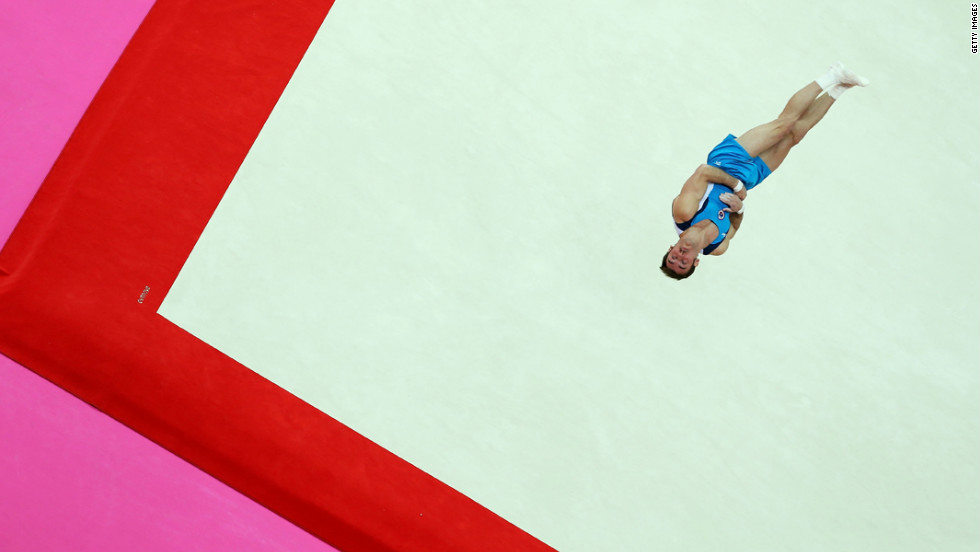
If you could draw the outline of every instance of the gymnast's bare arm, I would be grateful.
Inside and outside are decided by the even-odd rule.
[[[679,194],[673,201],[672,212],[675,222],[683,222],[690,219],[696,214],[700,200],[707,188],[708,183],[717,183],[734,189],[740,182],[720,169],[702,163],[694,172],[684,184]],[[741,199],[746,198],[747,192],[744,187],[736,194]]]

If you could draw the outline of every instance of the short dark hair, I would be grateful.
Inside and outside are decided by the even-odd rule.
[[[669,277],[677,280],[681,280],[686,278],[692,275],[695,271],[696,265],[692,265],[689,271],[683,274],[678,273],[671,269],[667,265],[667,259],[670,252],[669,250],[664,256],[660,267],[663,273]]]

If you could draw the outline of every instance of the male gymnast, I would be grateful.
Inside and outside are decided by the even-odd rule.
[[[702,164],[685,183],[672,205],[672,216],[679,239],[664,256],[661,269],[667,276],[679,280],[689,277],[699,264],[699,254],[720,255],[726,252],[742,221],[747,191],[752,189],[779,167],[789,152],[823,117],[844,91],[855,86],[868,86],[868,80],[853,73],[837,62],[823,75],[794,94],[777,119],[752,129],[737,138],[730,134],[709,153],[706,164]]]

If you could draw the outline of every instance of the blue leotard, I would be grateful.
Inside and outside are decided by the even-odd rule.
[[[751,157],[741,144],[737,142],[734,135],[729,134],[708,155],[707,164],[721,169],[742,181],[747,189],[752,189],[772,173],[761,157]],[[728,206],[719,199],[720,194],[733,191],[722,184],[710,183],[699,204],[699,210],[693,218],[681,223],[674,222],[678,235],[702,220],[711,220],[719,229],[719,236],[702,250],[702,254],[710,254],[723,242],[731,227],[731,223],[728,212],[724,211]]]
[[[675,222],[675,228],[679,234],[702,220],[709,220],[718,227],[719,233],[718,237],[702,250],[702,254],[709,254],[717,248],[724,240],[731,227],[731,222],[729,218],[729,212],[723,210],[729,207],[720,200],[720,195],[733,191],[724,185],[710,183],[700,201],[698,210],[694,217],[687,221],[679,223]]]
[[[707,164],[717,167],[743,182],[746,188],[750,190],[760,183],[771,174],[771,170],[759,156],[751,157],[741,144],[737,142],[734,135],[730,134],[711,150],[707,159]]]

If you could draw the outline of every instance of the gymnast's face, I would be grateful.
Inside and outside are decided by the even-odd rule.
[[[686,274],[692,267],[696,267],[699,263],[698,256],[699,252],[694,244],[688,240],[680,239],[677,244],[671,246],[668,253],[666,261],[666,266],[678,274]]]

